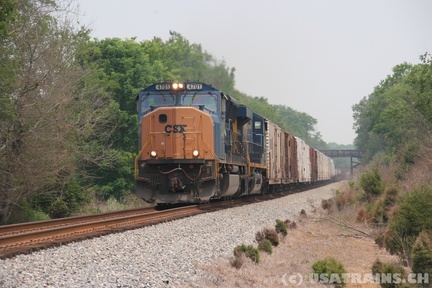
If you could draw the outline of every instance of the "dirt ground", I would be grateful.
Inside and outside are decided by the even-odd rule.
[[[202,283],[195,283],[190,287],[332,287],[328,285],[323,285],[309,280],[309,274],[313,263],[326,257],[333,257],[341,262],[351,277],[361,277],[356,279],[349,279],[344,287],[381,287],[367,276],[370,275],[373,262],[378,259],[386,263],[397,263],[398,259],[377,246],[373,239],[373,230],[369,229],[366,225],[353,222],[349,222],[357,212],[355,208],[349,208],[345,211],[329,214],[320,207],[314,207],[314,212],[309,215],[295,219],[289,219],[297,222],[297,228],[289,230],[288,234],[274,250],[272,255],[261,252],[260,264],[255,264],[247,258],[240,270],[230,266],[230,259],[219,259],[216,265],[198,267],[212,275],[212,280],[207,280]]]

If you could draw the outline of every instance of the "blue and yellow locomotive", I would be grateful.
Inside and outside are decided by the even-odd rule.
[[[264,131],[266,123],[264,118],[242,105],[238,105],[233,98],[210,85],[198,82],[175,83],[158,83],[150,86],[139,92],[137,99],[139,122],[139,144],[140,150],[135,161],[136,194],[149,203],[160,204],[187,203],[204,203],[213,198],[232,197],[260,193],[265,189],[266,175],[265,135]]]

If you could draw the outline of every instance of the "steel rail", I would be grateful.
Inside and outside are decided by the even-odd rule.
[[[73,221],[67,225],[52,228],[52,225],[45,229],[34,230],[0,236],[0,259],[8,258],[17,254],[29,252],[33,250],[78,240],[102,235],[119,231],[151,225],[171,220],[207,212],[205,209],[199,209],[197,205],[189,206],[132,215],[125,215],[108,219],[97,219],[93,217],[94,221],[80,222],[82,217],[78,217],[78,223],[73,224]]]
[[[69,225],[76,222],[80,221],[85,222],[94,221],[103,218],[109,218],[118,217],[122,215],[130,215],[146,213],[156,210],[153,206],[148,208],[141,208],[119,211],[97,214],[83,216],[79,216],[48,220],[43,221],[20,223],[16,224],[6,225],[0,226],[0,237],[9,234],[20,233],[24,231],[28,232],[32,230],[53,228],[54,227]]]

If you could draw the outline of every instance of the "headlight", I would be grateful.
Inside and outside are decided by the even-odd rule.
[[[157,156],[157,152],[153,150],[153,151],[150,152],[150,154],[152,157],[156,157]]]
[[[192,154],[193,154],[194,157],[197,157],[199,155],[199,151],[198,150],[194,150]]]
[[[180,83],[174,82],[176,83],[172,83],[172,90],[183,90],[184,88],[184,83]]]

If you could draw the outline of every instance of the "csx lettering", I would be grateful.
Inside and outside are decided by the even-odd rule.
[[[164,130],[165,130],[166,133],[184,133],[185,131],[185,127],[187,127],[187,125],[181,124],[177,125],[178,124],[174,125],[166,125]]]

